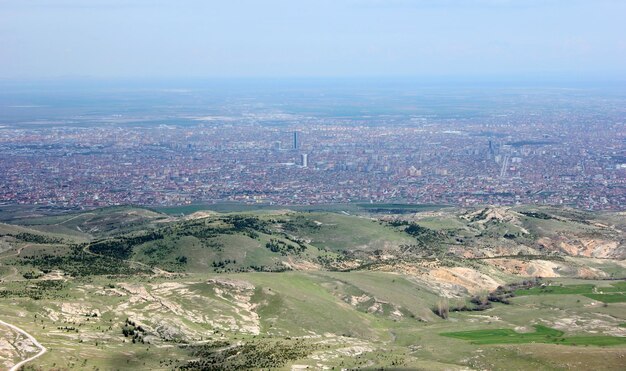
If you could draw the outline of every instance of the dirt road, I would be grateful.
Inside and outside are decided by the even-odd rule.
[[[16,326],[0,320],[0,324],[8,327],[20,333],[29,339],[34,345],[40,349],[40,352],[33,356],[27,359],[21,361],[13,366],[9,371],[17,371],[20,367],[29,362],[37,358],[46,353],[47,349],[42,345],[31,335],[25,331],[20,328]]]

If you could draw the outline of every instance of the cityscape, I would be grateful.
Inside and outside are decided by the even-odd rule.
[[[534,204],[539,205],[564,205],[591,210],[624,210],[626,203],[626,128],[621,111],[612,100],[592,99],[581,103],[563,93],[561,107],[533,106],[494,110],[479,106],[475,114],[460,114],[450,117],[412,113],[366,115],[362,111],[341,116],[326,112],[319,114],[302,114],[296,108],[283,112],[271,105],[264,111],[253,108],[239,116],[223,114],[234,109],[227,105],[210,115],[195,111],[150,117],[149,123],[140,114],[72,115],[65,112],[52,123],[26,119],[28,114],[15,117],[13,122],[0,128],[0,167],[3,187],[0,192],[1,204],[33,204],[57,207],[95,207],[130,204],[151,206],[201,204],[220,202],[279,205],[311,205],[358,202],[381,203],[436,204],[461,206]]]
[[[397,370],[467,371],[626,370],[626,12],[626,0],[236,0],[131,0],[0,0],[0,371],[32,371]]]

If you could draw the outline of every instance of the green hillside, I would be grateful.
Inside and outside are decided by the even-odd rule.
[[[173,216],[127,206],[69,214],[13,218],[10,224],[0,224],[0,317],[34,336],[48,351],[27,365],[32,369],[209,369],[292,368],[519,369],[555,369],[559,367],[621,369],[626,351],[626,303],[623,299],[626,273],[621,218],[609,213],[599,214],[552,208],[527,208],[429,209],[395,214],[365,207],[356,215],[323,211],[265,210],[221,213],[204,211],[184,216]],[[22,360],[36,348],[2,325],[0,335],[17,350],[5,354],[6,359]]]

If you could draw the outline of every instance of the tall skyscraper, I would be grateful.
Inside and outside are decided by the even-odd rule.
[[[295,150],[299,149],[300,144],[299,141],[299,132],[295,131],[293,133],[293,149]]]
[[[304,167],[308,167],[308,154],[304,153],[302,154],[301,155],[301,166]]]

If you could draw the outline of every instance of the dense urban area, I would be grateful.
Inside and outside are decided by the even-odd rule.
[[[13,106],[5,109],[12,121],[0,126],[0,202],[4,204],[34,204],[64,207],[87,207],[126,204],[151,205],[173,205],[227,201],[292,205],[362,202],[385,203],[394,202],[461,205],[494,204],[498,205],[531,204],[569,205],[590,210],[623,210],[626,204],[626,131],[622,111],[609,101],[591,100],[581,105],[572,100],[555,108],[530,106],[481,111],[479,115],[396,114],[340,115],[290,112],[271,107],[265,110],[251,109],[241,115],[205,114],[199,109],[160,116],[134,112],[60,116],[53,121],[30,118],[28,111],[37,112],[37,107]]]

